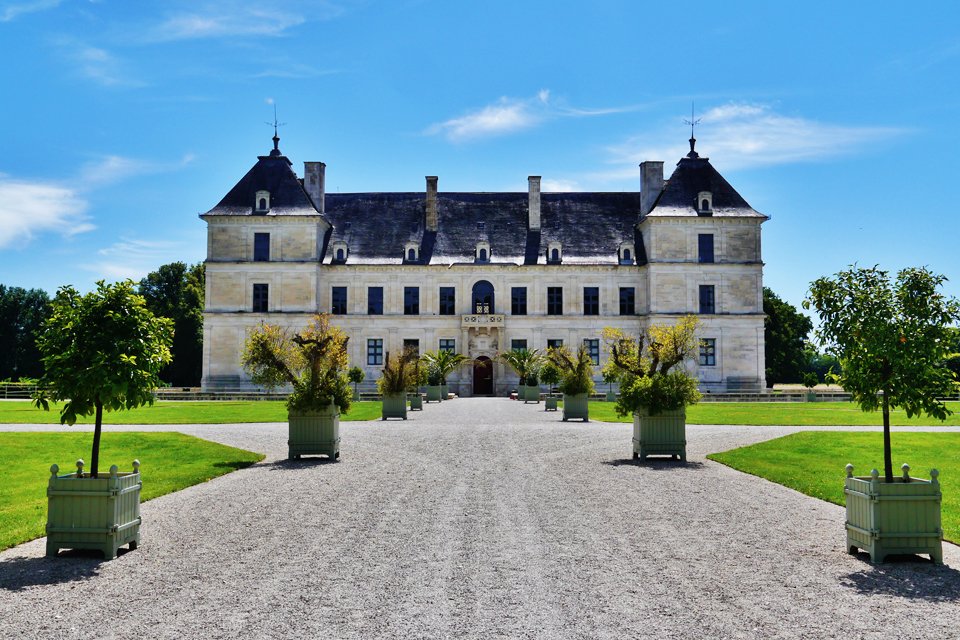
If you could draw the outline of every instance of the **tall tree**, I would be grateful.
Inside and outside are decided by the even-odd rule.
[[[20,287],[8,287],[0,284],[0,380],[10,379],[16,381],[22,378],[38,378],[43,372],[43,367],[36,342],[41,326],[50,313],[50,300],[46,292],[38,289],[24,289]]]
[[[161,379],[175,386],[198,386],[201,380],[202,370],[203,313],[204,301],[205,271],[203,263],[189,266],[181,261],[164,265],[141,280],[139,284],[139,294],[145,299],[147,307],[155,315],[171,319],[174,323],[174,336],[172,348],[173,361],[160,372]]]
[[[777,383],[790,382],[800,382],[807,363],[805,349],[808,336],[813,328],[812,321],[765,286],[763,290],[763,309],[766,316],[764,327],[766,371],[766,380],[769,387]]]

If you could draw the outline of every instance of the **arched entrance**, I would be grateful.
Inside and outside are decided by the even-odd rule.
[[[473,396],[484,395],[493,395],[493,364],[489,357],[481,356],[474,360],[473,373]]]
[[[490,282],[482,280],[473,285],[472,292],[472,314],[491,314],[495,313],[494,298],[494,287]]]

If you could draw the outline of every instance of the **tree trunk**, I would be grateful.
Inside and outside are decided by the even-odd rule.
[[[98,399],[95,403],[96,412],[95,415],[95,428],[92,449],[90,473],[92,478],[98,478],[98,472],[99,450],[100,443],[103,409],[102,403]]]
[[[888,398],[886,389],[882,394],[883,431],[884,445],[884,457],[885,479],[887,483],[893,483],[893,471],[891,447],[890,434],[890,419]]]

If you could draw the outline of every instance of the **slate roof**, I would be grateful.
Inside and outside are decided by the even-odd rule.
[[[405,242],[414,241],[421,244],[419,264],[446,264],[474,261],[477,242],[486,241],[490,244],[490,263],[545,264],[549,242],[558,241],[562,247],[562,262],[566,264],[618,264],[618,249],[622,242],[633,242],[642,255],[642,243],[635,229],[640,206],[639,193],[541,193],[541,230],[528,232],[528,193],[437,193],[438,233],[424,230],[425,192],[411,193],[377,193],[325,194],[326,216],[334,228],[330,242],[345,241],[349,249],[348,264],[402,264]],[[329,251],[324,263],[332,262]]]
[[[744,199],[719,173],[710,163],[708,158],[701,158],[694,150],[688,155],[680,160],[662,192],[648,215],[652,217],[696,217],[700,215],[696,208],[697,194],[708,190],[712,195],[712,217],[757,217],[768,219],[765,215],[754,210]]]

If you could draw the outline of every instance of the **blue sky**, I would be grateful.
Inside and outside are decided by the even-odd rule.
[[[0,77],[4,151],[0,157],[0,283],[53,290],[65,282],[88,290],[96,279],[137,278],[167,262],[203,260],[206,228],[196,215],[212,207],[271,145],[273,104],[279,109],[281,148],[301,174],[303,161],[326,161],[328,191],[422,191],[426,174],[439,175],[440,191],[523,191],[529,174],[543,175],[544,190],[639,191],[639,161],[664,159],[668,171],[686,151],[691,101],[696,101],[698,147],[753,206],[773,218],[764,225],[765,284],[798,306],[811,280],[856,262],[891,269],[924,264],[950,278],[948,293],[960,295],[957,171],[960,44],[957,4],[942,3],[806,2],[798,12],[787,2],[504,2],[249,0],[0,0]]]

